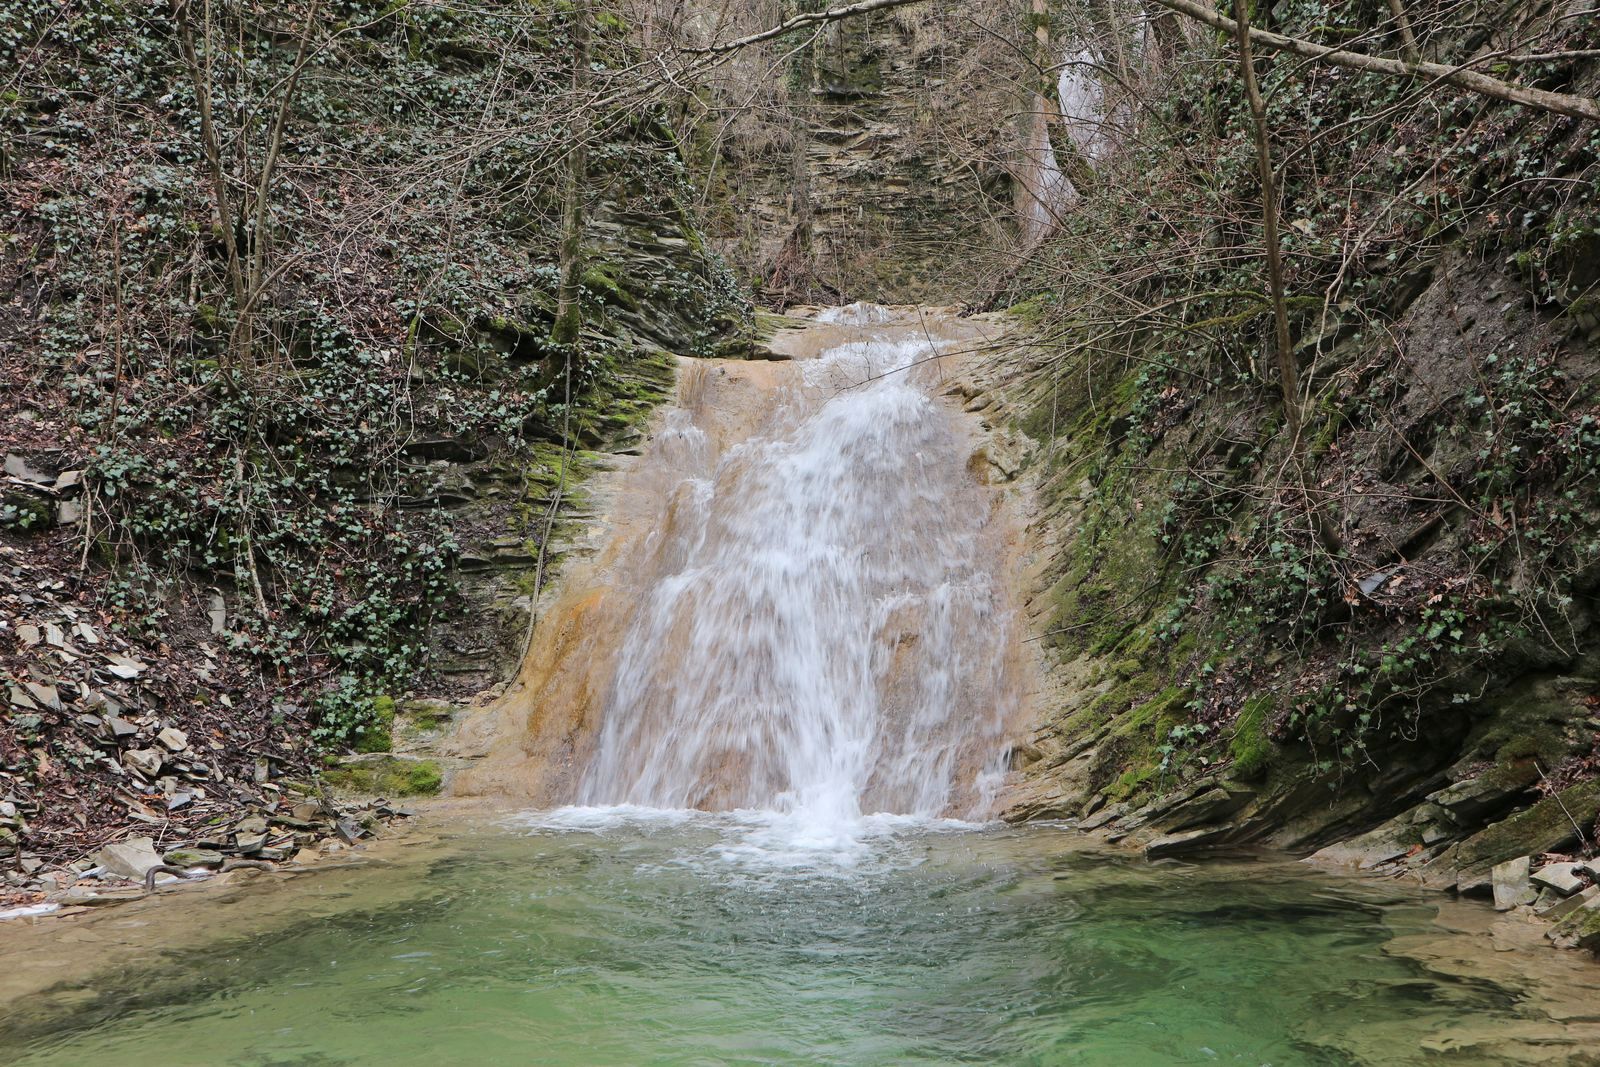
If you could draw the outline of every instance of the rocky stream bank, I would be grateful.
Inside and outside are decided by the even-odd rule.
[[[1013,781],[1002,817],[1017,822],[1054,818],[1115,847],[1140,851],[1152,861],[1193,860],[1266,850],[1334,869],[1449,893],[1528,920],[1556,946],[1600,951],[1600,860],[1595,860],[1600,787],[1592,754],[1600,729],[1600,667],[1585,606],[1571,611],[1572,652],[1539,660],[1523,649],[1464,671],[1475,694],[1444,712],[1424,707],[1417,732],[1387,740],[1361,767],[1320,765],[1289,727],[1284,692],[1309,700],[1323,663],[1299,664],[1278,652],[1263,664],[1206,645],[1230,631],[1224,608],[1172,595],[1177,579],[1170,526],[1172,478],[1116,472],[1143,419],[1161,419],[1149,468],[1128,457],[1126,471],[1169,470],[1236,432],[1226,397],[1190,400],[1185,408],[1141,408],[1135,390],[1085,385],[1085,368],[1059,368],[1023,316],[1008,315],[1009,341],[991,358],[961,362],[946,393],[977,418],[984,440],[972,463],[1013,494],[1028,517],[1026,605],[1038,667],[1032,726],[1012,750]],[[1359,499],[1351,523],[1376,522]],[[1190,631],[1179,634],[1171,619],[1187,608]],[[1242,709],[1232,721],[1206,719],[1229,706]],[[1219,669],[1230,659],[1253,689]],[[1053,420],[1066,429],[1055,439],[1041,429]],[[1236,517],[1235,540],[1252,516]]]

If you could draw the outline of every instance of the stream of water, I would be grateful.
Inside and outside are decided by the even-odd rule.
[[[236,1065],[1164,1064],[1223,1063],[1250,1065],[1571,1062],[1600,1035],[1600,996],[1590,983],[1496,960],[1488,938],[1443,930],[1438,903],[1280,863],[1161,864],[1085,850],[1083,839],[1058,827],[1004,828],[991,820],[1025,686],[1004,510],[978,476],[961,416],[941,401],[939,355],[975,337],[949,322],[859,306],[825,313],[791,364],[695,366],[616,505],[614,542],[539,626],[520,686],[485,721],[491,742],[461,790],[531,800],[539,810],[462,823],[382,856],[382,863],[305,878],[288,903],[237,891],[200,906],[190,924],[157,907],[102,922],[50,949],[114,953],[118,964],[9,1000],[0,975],[0,1046],[13,1064]]]

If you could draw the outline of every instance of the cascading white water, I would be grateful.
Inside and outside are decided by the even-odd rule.
[[[722,450],[684,409],[671,412],[654,448],[677,481],[642,551],[652,558],[602,699],[599,735],[577,794],[581,804],[776,810],[815,826],[842,825],[872,812],[986,817],[1005,757],[1004,728],[1016,700],[1010,614],[992,529],[993,500],[967,467],[972,448],[952,413],[929,395],[940,379],[933,357],[945,344],[919,322],[878,307],[857,305],[822,313],[818,320],[851,327],[787,381],[761,430]]]

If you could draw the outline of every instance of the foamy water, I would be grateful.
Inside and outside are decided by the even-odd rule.
[[[603,837],[644,833],[669,837],[677,835],[690,842],[673,855],[669,864],[712,876],[741,875],[781,880],[792,873],[849,878],[913,868],[921,864],[929,837],[980,831],[999,824],[915,815],[877,813],[836,820],[818,819],[814,812],[756,809],[716,812],[622,804],[606,806],[573,806],[521,813],[505,818],[504,826],[537,834],[570,834]]]

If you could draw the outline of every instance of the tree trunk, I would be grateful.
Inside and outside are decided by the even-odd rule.
[[[1300,446],[1300,395],[1298,373],[1292,350],[1287,316],[1278,221],[1276,182],[1267,131],[1265,107],[1254,70],[1246,0],[1234,0],[1234,5],[1240,65],[1255,134],[1258,167],[1263,203],[1262,212],[1271,297],[1274,317],[1276,354],[1287,432],[1289,436],[1291,454],[1297,454]]]
[[[580,286],[582,272],[582,245],[584,233],[583,203],[587,174],[587,140],[591,123],[584,97],[588,84],[592,14],[592,0],[575,0],[572,17],[572,35],[574,51],[572,82],[574,113],[565,182],[562,234],[559,252],[560,275],[557,310],[550,340],[567,350],[578,342],[581,329]],[[563,361],[570,363],[571,350],[563,352]]]

